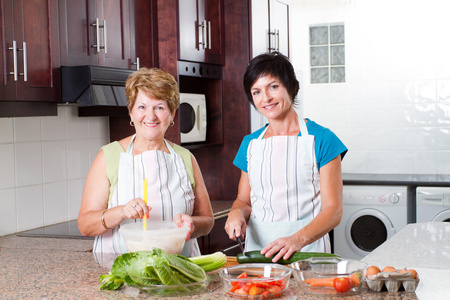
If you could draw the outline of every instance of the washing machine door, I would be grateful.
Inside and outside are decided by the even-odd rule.
[[[450,222],[450,209],[446,210],[445,210],[436,215],[431,221],[434,222]]]
[[[385,214],[378,210],[368,208],[370,209],[361,209],[350,216],[346,224],[346,228],[345,232],[347,243],[352,250],[362,256],[365,256],[395,234],[395,229],[391,221]]]

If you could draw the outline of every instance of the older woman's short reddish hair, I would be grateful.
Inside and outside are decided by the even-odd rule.
[[[179,90],[177,82],[172,75],[156,68],[147,68],[143,67],[129,75],[125,85],[125,89],[127,98],[127,107],[130,113],[134,105],[139,90],[148,96],[154,99],[166,101],[172,114],[179,106]]]

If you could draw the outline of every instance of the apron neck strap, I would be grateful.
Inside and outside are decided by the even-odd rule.
[[[126,153],[132,154],[134,139],[135,141],[136,134],[134,134],[128,147]]]
[[[299,116],[299,121],[300,131],[302,135],[303,136],[307,136],[309,135],[307,127],[306,122],[300,114]],[[268,124],[263,131],[259,136],[258,139],[263,139],[264,136],[269,126]]]
[[[132,154],[133,147],[134,141],[136,137],[136,134],[134,134],[128,147],[126,153],[131,154]],[[164,142],[170,153],[170,154],[174,154],[175,152],[171,145],[164,139]]]

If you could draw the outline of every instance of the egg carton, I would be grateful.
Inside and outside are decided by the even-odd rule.
[[[380,292],[383,288],[384,285],[389,292],[398,292],[403,287],[404,291],[409,292],[414,292],[418,285],[420,279],[415,279],[411,273],[401,273],[383,272],[377,273],[379,274],[369,276],[366,278],[366,282],[370,290]]]

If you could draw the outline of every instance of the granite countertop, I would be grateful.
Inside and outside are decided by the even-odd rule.
[[[139,292],[137,288],[126,286],[118,291],[99,291],[98,277],[109,272],[108,265],[112,258],[108,261],[107,257],[95,257],[91,251],[92,247],[92,240],[28,237],[21,237],[14,235],[0,237],[0,299],[135,299],[160,299],[153,296]],[[416,293],[399,292],[395,293],[383,292],[379,293],[371,292],[364,288],[360,296],[346,297],[346,299],[402,299],[406,300],[417,299],[442,299],[443,294],[447,295],[450,291],[448,283],[450,279],[450,261],[449,257],[450,223],[424,223],[409,225],[363,259],[368,263],[381,266],[390,264],[396,267],[404,267],[415,268],[419,272],[420,280]],[[217,277],[203,293],[195,296],[177,297],[171,299],[226,299]],[[280,299],[320,299],[320,297],[305,294],[292,279],[289,289]]]
[[[370,265],[376,265],[381,268],[389,265],[400,269],[405,267],[414,269],[418,272],[420,281],[415,293],[419,299],[448,299],[450,292],[450,223],[442,222],[428,222],[422,223],[409,224],[388,240],[362,259]]]
[[[12,235],[0,237],[0,299],[88,299],[92,300],[101,299],[166,299],[139,292],[137,288],[126,286],[116,291],[100,291],[98,279],[100,275],[108,273],[109,269],[91,252],[92,246],[92,240],[27,237],[20,237]],[[217,277],[203,293],[194,296],[174,297],[170,299],[194,299],[198,300],[217,299],[227,299],[222,289],[220,281]],[[368,292],[366,287],[361,295],[345,298],[350,299],[396,299],[410,300],[417,299],[414,293],[401,292],[392,294]],[[280,299],[322,299],[317,297],[306,294],[297,287],[295,280],[291,278],[291,283],[289,288]]]

